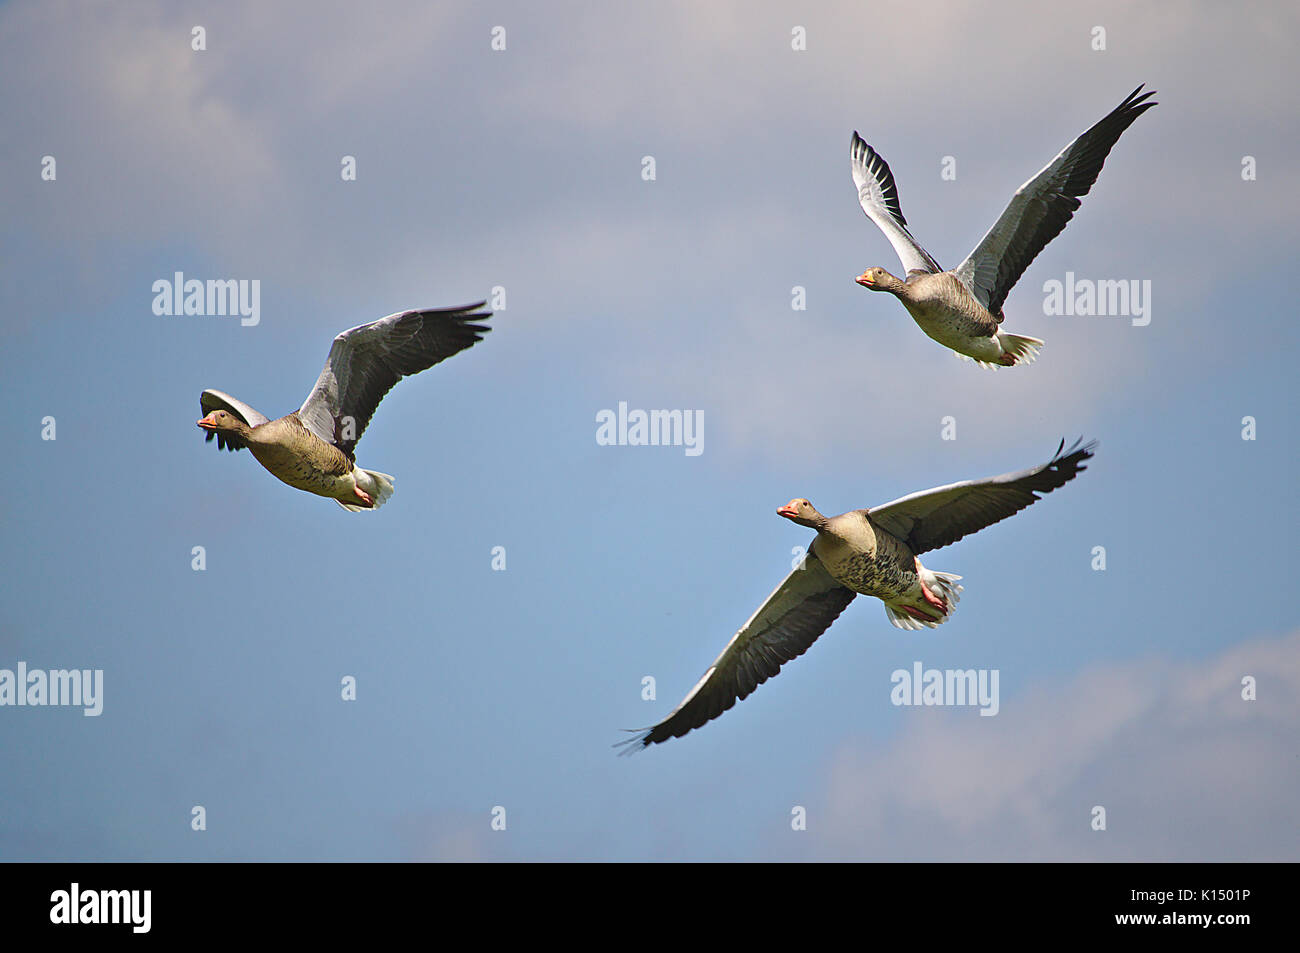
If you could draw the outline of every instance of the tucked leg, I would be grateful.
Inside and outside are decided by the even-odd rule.
[[[935,595],[926,585],[924,578],[924,572],[918,559],[915,559],[916,570],[921,587],[922,594],[927,603],[936,608],[942,615],[946,615],[949,611],[949,607],[947,603]]]
[[[932,623],[936,621],[934,618],[926,614],[919,609],[908,605],[899,604],[895,607],[901,610],[911,616],[923,622]]]

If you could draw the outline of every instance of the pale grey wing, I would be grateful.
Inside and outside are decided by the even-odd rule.
[[[783,664],[801,655],[832,623],[857,594],[834,580],[817,557],[810,553],[800,569],[794,569],[736,634],[683,701],[666,718],[651,728],[638,731],[633,738],[621,743],[630,752],[680,736],[717,717],[753,692],[757,686],[778,673]]]
[[[232,413],[250,427],[268,422],[268,418],[247,404],[229,395],[214,389],[206,389],[201,394],[201,407],[203,416],[220,409]],[[245,448],[246,442],[240,437],[231,433],[208,431],[205,438],[205,443],[217,439],[219,448],[233,451]]]
[[[313,434],[351,455],[380,401],[402,377],[418,373],[477,343],[492,328],[474,322],[488,319],[492,313],[481,311],[484,301],[462,307],[397,313],[336,335],[322,373],[298,413],[300,420]]]
[[[911,273],[938,273],[943,270],[934,259],[911,235],[901,211],[897,187],[889,167],[883,158],[854,131],[851,141],[851,170],[861,206],[866,214],[882,231],[899,256],[905,271],[904,278]]]
[[[906,542],[916,555],[947,545],[1010,516],[1073,479],[1086,468],[1083,463],[1094,455],[1096,441],[1083,445],[1078,441],[1066,452],[1063,440],[1055,455],[1043,465],[981,480],[965,481],[912,494],[868,511],[872,523]]]
[[[1064,228],[1096,180],[1104,162],[1120,135],[1146,110],[1157,104],[1146,101],[1155,91],[1140,95],[1141,85],[1113,111],[1073,141],[1045,167],[1016,191],[1009,205],[983,239],[953,272],[992,314],[1000,315],[1006,296],[1034,258]]]

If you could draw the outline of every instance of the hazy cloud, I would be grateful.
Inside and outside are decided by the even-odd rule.
[[[1215,657],[1187,662],[1155,658],[1107,666],[1055,682],[1039,679],[1025,691],[1013,696],[1004,671],[1002,710],[996,718],[981,718],[966,710],[898,709],[907,726],[886,750],[874,753],[856,743],[843,746],[830,765],[826,820],[817,826],[817,854],[890,859],[1073,860],[1300,860],[1300,837],[1294,793],[1300,783],[1296,728],[1300,721],[1300,631],[1281,638],[1261,638],[1229,649]],[[1242,677],[1257,679],[1257,701],[1242,700]],[[1092,808],[1106,808],[1107,830],[1091,830]]]

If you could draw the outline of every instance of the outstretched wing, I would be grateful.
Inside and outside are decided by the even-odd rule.
[[[954,272],[991,314],[1000,315],[1006,296],[1035,257],[1064,228],[1096,180],[1104,162],[1120,135],[1146,110],[1157,104],[1146,101],[1155,91],[1141,94],[1141,85],[1113,111],[1073,141],[1035,176],[1021,186],[993,227]]]
[[[319,438],[352,455],[379,402],[402,377],[418,373],[477,343],[492,328],[472,322],[488,319],[492,313],[480,311],[485,302],[460,307],[399,313],[345,331],[336,336],[321,375],[297,415],[305,426]]]
[[[201,394],[201,406],[203,417],[215,410],[226,410],[240,419],[248,426],[253,427],[267,422],[268,418],[250,406],[218,390],[206,389]],[[246,440],[230,432],[208,431],[204,442],[209,442],[216,438],[219,449],[238,450],[246,448]]]
[[[683,701],[663,721],[620,744],[626,746],[625,753],[681,736],[715,718],[748,696],[757,686],[778,673],[783,664],[802,654],[830,625],[857,594],[834,580],[817,557],[809,552],[801,568],[792,571],[732,639]]]
[[[935,260],[911,235],[902,214],[896,185],[887,162],[854,131],[851,141],[851,170],[861,206],[866,214],[882,231],[900,257],[906,275],[913,273],[937,273],[943,271]]]
[[[916,555],[947,545],[1016,513],[1071,480],[1087,467],[1082,464],[1094,455],[1096,441],[1081,446],[1079,441],[1063,454],[1063,440],[1053,458],[1043,465],[982,480],[966,481],[915,493],[867,511],[872,522],[905,542]]]

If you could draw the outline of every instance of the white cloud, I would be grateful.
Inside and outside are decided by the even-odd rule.
[[[899,709],[909,724],[886,750],[872,753],[859,743],[843,746],[830,765],[824,819],[811,826],[818,856],[872,857],[877,859],[1206,861],[1210,860],[1300,860],[1296,791],[1300,783],[1295,727],[1300,723],[1300,631],[1281,638],[1261,638],[1226,650],[1217,657],[1191,662],[1150,659],[1096,669],[1055,685],[1041,683],[1022,693],[1011,695],[1005,671],[1001,712],[996,718],[970,717],[974,711]],[[1107,831],[1093,831],[1089,825],[1095,804],[1107,809]],[[1243,701],[1241,679],[1248,674],[1257,678],[1258,700]]]

